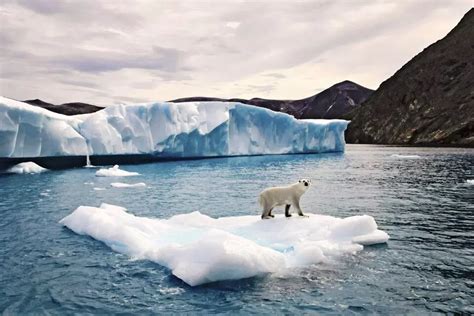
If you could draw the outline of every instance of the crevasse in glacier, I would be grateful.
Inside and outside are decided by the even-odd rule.
[[[344,150],[344,133],[349,121],[341,120],[298,120],[289,115],[239,103],[225,102],[154,103],[127,105],[115,105],[91,114],[68,116],[54,113],[47,110],[0,96],[0,157],[32,157],[141,154],[149,154],[160,157],[177,158],[298,153],[338,152]]]

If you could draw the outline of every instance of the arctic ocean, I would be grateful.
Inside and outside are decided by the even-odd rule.
[[[24,169],[37,174],[0,174],[0,310],[7,314],[43,313],[47,314],[174,313],[239,313],[243,314],[344,313],[417,314],[456,312],[473,313],[472,267],[473,207],[474,152],[470,149],[441,149],[348,145],[344,153],[254,156],[60,170],[43,170],[27,164]],[[311,218],[282,218],[283,209],[275,210],[276,220],[253,220],[261,213],[257,201],[258,193],[266,187],[291,183],[300,178],[311,178],[313,185],[302,198],[301,207]],[[243,243],[252,260],[254,246],[262,256],[256,261],[268,270],[258,271],[246,261],[228,253],[226,259],[229,265],[240,261],[241,272],[263,272],[243,278],[221,269],[218,278],[231,279],[212,282],[217,270],[199,270],[201,274],[185,274],[199,269],[184,269],[182,274],[172,258],[186,265],[199,257],[208,261],[225,252],[219,242],[225,240],[234,245]],[[150,241],[159,241],[161,231],[146,231],[159,225],[171,232],[166,238],[174,244],[183,244],[201,236],[220,236],[216,243],[207,241],[191,249],[190,255],[169,247],[164,257],[130,251]],[[93,225],[68,227],[63,219],[68,218],[82,207],[97,213],[100,206],[119,215],[126,230],[113,230],[115,222],[103,222],[104,229],[93,231]],[[357,245],[380,240],[373,223],[390,237],[387,242],[374,245]],[[130,228],[146,239],[135,246],[129,232]],[[98,214],[85,217],[93,224],[107,219]],[[308,227],[316,228],[317,235],[308,233]],[[188,226],[187,235],[178,228]],[[330,224],[340,220],[345,221],[337,226]],[[227,231],[216,234],[216,228]],[[321,230],[327,223],[329,230]]]

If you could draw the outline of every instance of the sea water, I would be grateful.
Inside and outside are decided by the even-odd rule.
[[[393,313],[474,312],[474,246],[474,151],[470,149],[410,148],[375,146],[349,145],[344,154],[288,155],[225,158],[120,166],[120,168],[140,175],[124,178],[95,176],[97,169],[81,168],[32,174],[0,174],[0,311],[13,314],[42,313],[62,314],[67,313],[258,313]],[[291,184],[301,178],[311,178],[313,185],[300,202],[304,212],[341,217],[366,214],[374,217],[380,228],[392,237],[387,244],[366,247],[360,252],[339,256],[329,261],[280,273],[234,281],[223,281],[191,287],[171,274],[169,270],[151,261],[134,259],[112,250],[101,242],[72,232],[57,222],[82,205],[96,206],[106,203],[122,206],[136,216],[162,219],[195,211],[212,217],[258,215],[260,211],[257,201],[258,193],[267,186]],[[110,184],[119,182],[133,186],[117,188]],[[137,182],[145,185],[134,187]]]

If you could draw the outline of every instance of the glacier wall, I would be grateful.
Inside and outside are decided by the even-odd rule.
[[[91,114],[68,116],[54,113],[44,109],[0,96],[0,157],[18,158],[33,157],[104,155],[149,154],[159,157],[180,158],[273,154],[339,152],[345,149],[344,133],[349,121],[341,120],[298,120],[289,115],[239,103],[223,102],[155,103],[111,106]]]

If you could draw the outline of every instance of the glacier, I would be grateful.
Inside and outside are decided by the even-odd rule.
[[[360,215],[343,218],[308,213],[306,218],[296,217],[288,219],[281,214],[270,220],[261,220],[259,216],[250,215],[213,218],[198,212],[176,215],[168,219],[160,219],[135,216],[122,207],[103,203],[99,207],[81,206],[59,221],[77,234],[86,235],[103,242],[113,250],[127,255],[135,259],[150,260],[171,269],[172,274],[192,286],[223,280],[233,280],[275,273],[283,274],[287,271],[337,259],[340,255],[357,253],[367,245],[386,243],[390,237],[387,233],[379,229],[373,217],[366,215]]]
[[[54,157],[61,156],[91,156],[145,154],[160,158],[187,158],[250,155],[336,152],[345,151],[344,133],[349,121],[341,120],[298,120],[289,115],[254,106],[231,102],[198,102],[178,103],[160,102],[125,105],[113,105],[95,113],[72,116],[66,116],[0,96],[0,158]]]

